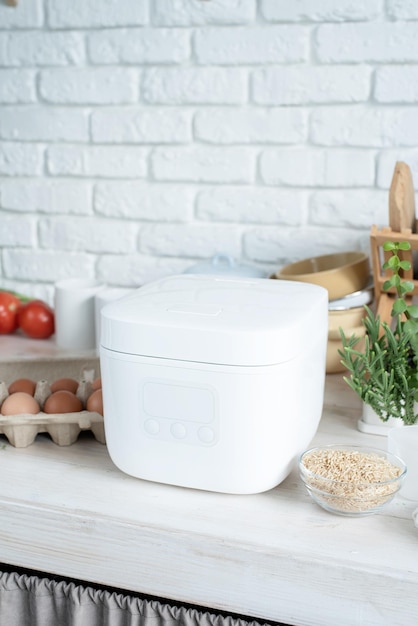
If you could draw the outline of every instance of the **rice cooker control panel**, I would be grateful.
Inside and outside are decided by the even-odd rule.
[[[216,391],[210,387],[177,383],[170,380],[148,379],[143,382],[141,393],[142,400],[141,407],[141,425],[143,431],[149,438],[200,446],[210,446],[216,444],[219,439],[219,425],[218,404]]]

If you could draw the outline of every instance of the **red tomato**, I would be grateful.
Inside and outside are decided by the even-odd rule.
[[[14,332],[18,328],[17,313],[21,306],[20,300],[14,295],[8,292],[0,291],[0,334],[6,334]]]
[[[33,300],[21,306],[18,313],[18,325],[22,332],[31,338],[44,339],[50,337],[54,332],[54,312],[46,303],[40,300]]]

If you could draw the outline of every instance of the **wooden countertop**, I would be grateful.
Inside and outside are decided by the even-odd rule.
[[[416,626],[418,613],[418,534],[411,517],[414,505],[399,498],[380,514],[362,518],[345,518],[325,512],[310,500],[295,470],[280,486],[264,494],[239,496],[203,492],[142,481],[123,474],[113,465],[104,446],[88,436],[69,447],[58,447],[45,435],[39,435],[34,444],[24,449],[14,449],[3,436],[0,441],[0,552],[2,561],[9,564],[180,601],[296,625]],[[355,426],[361,410],[359,402],[338,374],[327,377],[324,413],[314,443],[351,442],[386,447],[386,438],[360,433]]]

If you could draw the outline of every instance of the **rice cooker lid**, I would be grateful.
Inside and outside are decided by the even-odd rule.
[[[109,350],[129,354],[206,363],[253,366],[282,363],[291,360],[305,350],[312,337],[316,325],[327,325],[328,292],[322,287],[301,282],[269,279],[191,275],[180,275],[166,278],[147,284],[129,295],[104,306],[101,311],[101,345]]]

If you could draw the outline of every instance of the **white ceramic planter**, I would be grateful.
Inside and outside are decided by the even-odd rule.
[[[400,495],[406,499],[418,502],[418,425],[410,425],[400,429],[390,429],[388,435],[388,450],[402,459],[407,466],[407,473],[400,491]]]
[[[387,436],[389,431],[393,428],[397,429],[404,426],[403,421],[398,418],[389,418],[387,422],[382,421],[379,417],[368,404],[363,403],[362,416],[357,422],[358,430],[365,433],[377,435]]]

